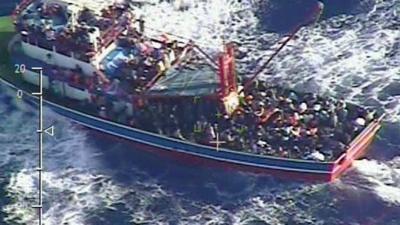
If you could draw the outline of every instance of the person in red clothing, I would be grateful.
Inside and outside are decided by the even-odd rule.
[[[86,76],[85,79],[85,84],[86,88],[89,92],[93,92],[95,88],[94,79],[94,77]]]
[[[289,117],[288,121],[292,126],[296,126],[299,125],[300,116],[299,115],[296,111],[294,114]]]
[[[73,73],[71,79],[72,83],[76,85],[80,83],[80,77],[77,73]]]

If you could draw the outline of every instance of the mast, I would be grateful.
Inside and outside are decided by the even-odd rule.
[[[224,104],[226,112],[229,115],[233,113],[239,105],[239,97],[237,87],[237,78],[235,62],[234,45],[231,43],[224,45],[224,52],[219,55],[218,62],[218,73],[220,80],[220,98]]]
[[[243,88],[239,92],[237,86],[237,79],[235,63],[234,46],[231,44],[224,45],[224,51],[220,55],[218,59],[218,73],[220,80],[220,98],[224,104],[226,112],[230,115],[236,110],[239,105],[239,95],[247,89],[251,84],[265,69],[269,64],[283,49],[295,36],[303,26],[309,23],[307,22],[301,24],[295,28],[287,38],[262,66],[260,66],[251,78],[245,83]],[[316,20],[318,20],[322,13],[323,8],[323,4],[319,1],[318,4],[314,9],[310,19],[316,16]]]

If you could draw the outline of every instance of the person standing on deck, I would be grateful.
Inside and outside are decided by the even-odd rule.
[[[137,19],[137,20],[139,24],[139,31],[143,36],[145,29],[145,22],[143,14],[142,17],[141,15],[139,19]]]

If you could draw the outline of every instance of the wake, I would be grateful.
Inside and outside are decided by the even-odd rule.
[[[378,162],[374,160],[364,160],[356,161],[354,164],[355,169],[360,173],[361,173],[363,178],[368,180],[370,183],[366,188],[370,188],[373,192],[383,200],[390,203],[395,205],[400,206],[400,157],[398,157],[388,162]]]

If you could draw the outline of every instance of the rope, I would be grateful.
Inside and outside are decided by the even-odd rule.
[[[218,67],[218,64],[214,62],[214,59],[203,50],[197,45],[194,45],[194,48],[198,50],[207,60],[210,65],[215,69],[219,68]]]

